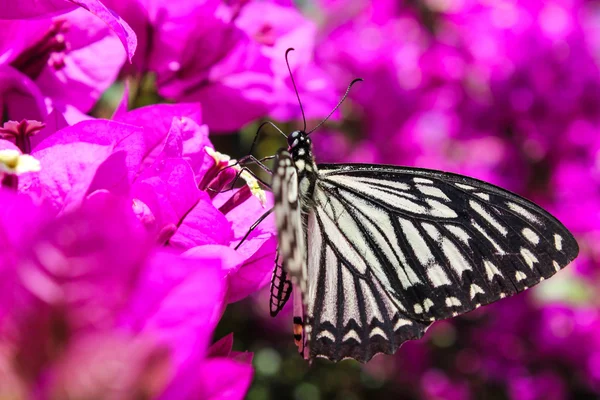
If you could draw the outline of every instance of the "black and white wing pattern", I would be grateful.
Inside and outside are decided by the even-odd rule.
[[[285,271],[301,285],[303,291],[305,284],[302,278],[306,276],[306,265],[305,234],[302,221],[299,196],[298,172],[291,156],[287,151],[283,150],[277,153],[276,163],[273,171],[272,188],[274,199],[274,209],[279,242],[278,257],[282,259],[285,266]],[[284,281],[288,279],[286,274]]]
[[[270,316],[275,317],[283,308],[283,307],[289,299],[292,291],[292,285],[291,280],[288,279],[286,270],[280,262],[279,254],[277,253],[275,264],[271,281],[270,292]]]
[[[350,357],[365,362],[378,353],[393,353],[403,341],[421,337],[431,322],[460,314],[524,290],[551,276],[572,261],[578,255],[578,245],[569,231],[549,213],[527,200],[491,184],[454,174],[429,170],[380,165],[347,164],[343,165],[320,165],[307,217],[306,239],[306,288],[302,289],[305,307],[305,328],[308,324],[309,358],[324,357],[335,361]],[[276,210],[280,241],[280,252],[288,267],[291,261],[297,270],[302,259],[288,249],[282,251],[285,240],[295,233],[297,240],[300,218],[289,211],[297,205],[290,187],[283,190],[274,178],[275,206],[290,208],[282,213]],[[275,177],[293,174],[286,161],[282,170],[275,169]]]

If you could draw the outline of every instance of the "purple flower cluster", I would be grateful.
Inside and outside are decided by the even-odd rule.
[[[600,391],[598,369],[600,311],[595,293],[599,276],[600,194],[600,49],[597,38],[600,9],[596,3],[583,1],[482,1],[352,2],[321,0],[319,10],[323,26],[323,39],[317,46],[318,62],[337,79],[338,89],[357,76],[366,80],[349,95],[353,101],[342,129],[353,130],[352,140],[336,129],[314,136],[318,153],[332,161],[360,161],[408,165],[446,170],[477,177],[513,190],[545,206],[576,234],[582,252],[574,264],[535,291],[490,306],[463,318],[434,325],[423,341],[405,344],[394,366],[379,358],[368,367],[375,376],[398,380],[405,390],[419,398],[437,399],[500,398],[523,399],[565,399],[578,394],[596,397]]]
[[[79,398],[242,399],[253,378],[252,352],[234,352],[232,334],[213,343],[213,335],[226,307],[262,289],[271,277],[276,245],[273,222],[268,218],[235,250],[250,225],[264,213],[271,199],[248,174],[241,189],[228,190],[239,171],[227,155],[216,151],[208,135],[233,133],[264,117],[297,124],[302,118],[283,53],[291,46],[290,65],[309,125],[327,116],[350,81],[360,76],[341,112],[313,135],[318,161],[356,161],[410,165],[454,171],[502,185],[545,206],[576,234],[582,253],[577,262],[531,295],[521,295],[454,321],[435,324],[424,340],[403,346],[397,357],[377,357],[363,371],[415,397],[433,399],[503,398],[520,399],[565,399],[574,393],[600,395],[600,309],[594,295],[598,274],[600,227],[600,6],[585,0],[473,1],[364,1],[322,0],[297,8],[288,0],[121,1],[111,0],[0,0],[0,395],[5,398]],[[282,321],[255,323],[289,338],[288,324]],[[245,342],[246,350],[260,349],[260,344]],[[266,317],[264,290],[258,297]],[[232,144],[226,150],[244,154]]]

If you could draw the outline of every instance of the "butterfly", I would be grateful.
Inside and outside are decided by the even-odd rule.
[[[270,313],[276,316],[293,294],[294,304],[294,338],[301,354],[307,359],[322,357],[334,361],[351,358],[365,363],[378,353],[393,354],[404,341],[420,338],[433,322],[462,314],[524,290],[550,277],[574,260],[579,251],[577,242],[565,226],[549,213],[532,202],[501,188],[477,179],[451,173],[425,169],[373,164],[316,164],[310,134],[305,128],[287,135],[287,148],[280,149],[275,156],[271,185],[278,238],[278,254],[271,282]]]

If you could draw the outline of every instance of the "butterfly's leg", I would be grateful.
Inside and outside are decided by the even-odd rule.
[[[259,134],[264,126],[266,125],[270,125],[273,127],[282,135],[287,139],[287,137],[284,132],[273,123],[274,122],[268,121],[264,121],[258,128],[250,148],[249,154],[252,154],[252,152],[258,140]]]
[[[265,187],[270,188],[270,184],[267,183],[258,177],[253,171],[249,169],[246,165],[250,164],[254,164],[258,165],[261,169],[270,175],[272,175],[271,169],[266,166],[263,162],[272,159],[276,156],[269,156],[259,159],[258,159],[251,155],[248,155],[239,160],[238,164],[243,166],[238,172],[229,189],[227,190],[232,190],[236,183],[239,178],[244,171],[248,172],[252,176]]]
[[[273,212],[274,208],[271,208],[260,217],[258,219],[256,222],[254,222],[247,232],[235,248],[236,251],[240,246],[247,238],[254,229],[268,216]]]
[[[241,165],[254,164],[258,165],[264,171],[269,174],[272,174],[272,170],[264,164],[264,161],[267,161],[275,158],[277,156],[275,155],[267,156],[260,159],[258,159],[254,156],[250,154],[243,157],[235,164],[237,164]]]
[[[226,170],[237,166],[242,164],[242,167],[236,172],[236,176],[231,182],[226,189],[222,187],[226,185],[221,186],[221,189],[210,187],[209,186],[206,190],[217,193],[223,193],[234,190],[238,180],[244,171],[248,172],[254,178],[265,187],[270,188],[270,185],[266,182],[258,177],[253,171],[249,169],[246,165],[252,164],[256,164],[262,169],[266,172],[271,175],[272,174],[271,170],[262,162],[272,159],[276,156],[269,156],[259,159],[257,159],[252,155],[243,157],[239,160],[232,164],[220,170],[218,173],[219,174]]]
[[[228,189],[221,192],[225,192],[233,190],[239,178],[240,178],[244,171],[247,172],[262,185],[265,187],[270,188],[270,184],[269,184],[260,178],[255,174],[254,175],[253,171],[246,167],[242,167],[238,172],[232,182]]]
[[[241,165],[243,166],[242,170],[244,170],[246,164],[255,164],[259,166],[262,170],[266,172],[270,175],[272,175],[271,169],[264,165],[264,161],[270,160],[276,157],[275,155],[269,156],[259,159],[252,155],[253,150],[258,140],[260,132],[265,125],[270,125],[276,129],[280,133],[287,138],[287,137],[273,122],[269,121],[264,121],[258,128],[254,138],[248,155],[241,158],[240,160],[228,167],[231,167],[237,165]],[[245,170],[252,174],[256,179],[267,187],[271,187],[269,185],[259,179],[253,172],[246,168]],[[237,175],[229,190],[233,189],[242,171],[240,171]]]

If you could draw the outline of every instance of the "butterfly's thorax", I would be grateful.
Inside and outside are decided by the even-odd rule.
[[[288,150],[292,157],[298,174],[299,190],[299,194],[301,199],[300,203],[302,207],[302,212],[306,214],[311,207],[313,194],[317,178],[318,170],[314,158],[312,150],[312,142],[308,135],[302,131],[293,131],[288,138]]]

